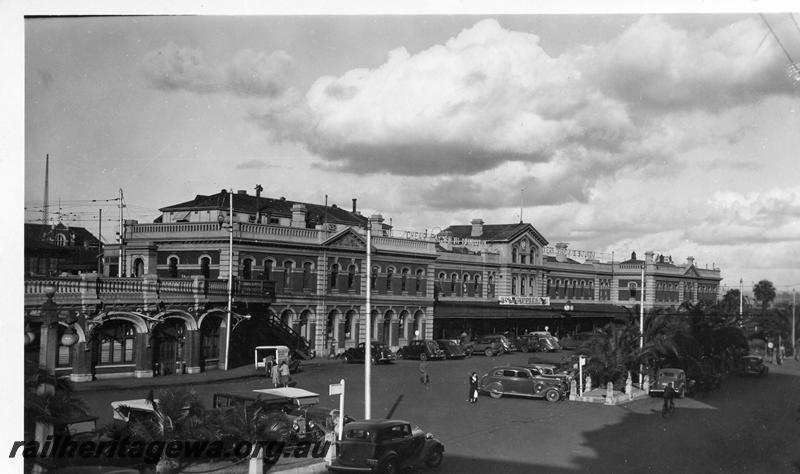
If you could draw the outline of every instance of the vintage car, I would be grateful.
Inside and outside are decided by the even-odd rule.
[[[413,340],[406,346],[402,347],[399,351],[400,356],[405,359],[417,359],[421,360],[436,359],[445,359],[445,354],[443,350],[439,348],[438,344],[432,340]]]
[[[314,442],[322,440],[327,433],[331,433],[335,431],[337,427],[339,419],[339,410],[317,405],[306,405],[296,406],[288,405],[284,407],[283,411],[289,418],[292,424],[292,430],[296,441],[309,441]],[[346,425],[356,419],[345,414],[342,424]]]
[[[526,335],[520,335],[516,341],[516,345],[520,351],[524,353],[533,352],[537,352],[542,350],[539,340],[539,336],[528,334]]]
[[[471,348],[471,353],[480,353],[484,354],[488,357],[502,354],[511,351],[511,345],[505,336],[498,334],[493,334],[491,335],[487,335],[479,336],[474,340],[469,343]]]
[[[768,374],[769,368],[765,365],[762,357],[757,355],[748,355],[742,357],[739,364],[739,373],[743,375],[747,375],[764,376]]]
[[[687,380],[685,372],[683,369],[675,368],[661,368],[657,373],[649,388],[649,396],[657,395],[662,396],[666,386],[671,382],[673,383],[673,387],[678,397],[682,398],[686,395],[687,389]]]
[[[388,345],[378,341],[373,341],[371,344],[371,361],[373,364],[384,363],[389,363],[396,360],[396,356],[391,350]],[[364,362],[366,349],[365,343],[358,343],[358,346],[349,348],[343,353],[342,358],[345,363]]]
[[[554,377],[560,379],[569,385],[574,377],[574,370],[567,370],[554,364],[542,363],[535,362],[531,363],[529,359],[528,366],[531,370],[533,376],[539,375],[547,377]]]
[[[436,342],[441,350],[444,352],[446,359],[462,359],[466,357],[466,354],[463,349],[461,345],[456,341],[448,339],[437,339]]]
[[[559,377],[541,375],[537,369],[526,366],[501,366],[492,368],[488,373],[484,374],[479,383],[479,390],[484,393],[488,393],[492,398],[499,398],[505,395],[511,395],[540,398],[544,398],[550,402],[556,402],[567,396],[569,392],[569,384]]]
[[[412,426],[409,422],[400,420],[366,420],[352,422],[345,426],[341,440],[336,442],[336,455],[327,466],[329,471],[344,472],[364,472],[397,473],[403,470],[424,467],[438,467],[443,459],[444,445],[432,435]]]

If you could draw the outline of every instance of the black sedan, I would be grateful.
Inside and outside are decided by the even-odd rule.
[[[371,353],[370,355],[372,364],[385,363],[389,363],[396,360],[396,356],[386,344],[374,340],[371,345]],[[353,347],[346,350],[342,357],[346,363],[363,362],[365,361],[365,343],[361,342],[357,347]]]
[[[446,359],[462,359],[466,357],[466,354],[461,345],[452,340],[446,339],[438,339],[434,341],[438,344],[440,349],[444,352]]]
[[[328,471],[353,472],[374,472],[394,474],[406,469],[414,469],[422,467],[438,467],[443,459],[444,446],[440,441],[416,427],[412,427],[410,423],[402,420],[372,420],[350,422],[344,427],[342,439],[336,443],[336,456],[328,466]]]

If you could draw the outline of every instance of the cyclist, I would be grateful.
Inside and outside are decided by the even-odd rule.
[[[667,386],[664,388],[663,397],[664,400],[663,405],[662,413],[668,413],[674,410],[674,400],[676,392],[673,386],[673,382],[669,382]]]

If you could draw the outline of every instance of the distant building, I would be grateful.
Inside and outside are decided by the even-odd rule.
[[[83,227],[68,226],[62,223],[51,225],[34,224],[26,223],[24,227],[24,267],[25,275],[32,276],[57,276],[61,274],[68,274],[89,273],[98,271],[99,258],[102,251],[102,246],[99,240]]]

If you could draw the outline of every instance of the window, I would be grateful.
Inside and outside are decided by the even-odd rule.
[[[451,292],[455,292],[456,282],[458,278],[458,276],[456,273],[452,273],[454,274],[451,274],[451,281],[450,290]]]
[[[631,282],[628,284],[629,294],[629,298],[633,299],[637,298],[637,285],[635,282]]]
[[[56,245],[60,247],[64,247],[67,246],[67,239],[65,235],[63,234],[56,234],[55,238],[56,244]]]
[[[312,279],[312,275],[313,265],[309,262],[305,262],[303,265],[303,289],[311,288]]]
[[[219,356],[218,346],[221,318],[211,317],[205,319],[201,328],[202,340],[201,344],[202,358],[205,359],[218,358]]]
[[[210,258],[208,257],[202,257],[200,261],[201,271],[201,275],[206,279],[210,279]]]
[[[517,282],[517,278],[516,276],[512,276],[511,295],[516,295]]]
[[[532,297],[534,295],[535,281],[535,277],[530,277],[529,284],[529,293]]]
[[[401,291],[405,292],[406,290],[407,292],[407,281],[409,272],[409,268],[404,268],[402,269],[401,282]]]
[[[252,260],[250,259],[245,259],[242,263],[242,278],[246,280],[248,280],[252,279]]]
[[[289,261],[285,261],[283,267],[284,265],[284,288],[291,288],[292,284],[292,274],[293,262]]]
[[[272,260],[264,260],[263,265],[264,268],[263,273],[263,279],[266,280],[272,280],[272,271],[274,263]]]
[[[100,350],[99,360],[100,364],[110,364],[131,363],[134,361],[133,352],[135,332],[132,324],[124,321],[117,321],[107,325],[108,327],[102,329],[99,342]]]
[[[467,273],[462,276],[462,294],[467,296],[470,277]]]
[[[523,296],[525,295],[525,279],[526,278],[522,277],[520,279],[520,295]]]
[[[517,261],[517,256],[518,252],[516,247],[513,247],[512,250],[512,263],[516,263]]]
[[[337,282],[339,269],[339,265],[337,264],[333,264],[331,268],[330,279],[330,288],[334,290],[337,286]]]
[[[380,270],[378,266],[373,266],[371,272],[371,281],[370,283],[371,289],[376,289],[376,285],[378,274]]]
[[[351,329],[353,322],[354,311],[349,311],[346,313],[344,327],[345,335],[345,339],[349,340],[350,338],[351,340]]]
[[[170,257],[168,261],[169,265],[169,277],[173,278],[177,278],[178,276],[178,258],[176,257]]]
[[[473,288],[476,293],[478,290],[479,284],[481,277],[481,276],[476,274],[473,281]]]
[[[421,290],[422,280],[423,270],[419,268],[416,272],[415,287],[415,291],[419,292]]]
[[[391,280],[394,272],[394,268],[390,266],[387,270],[386,281],[386,289],[389,290],[391,289]]]
[[[531,265],[535,265],[536,263],[536,259],[535,261],[536,255],[535,249],[531,248],[530,253],[530,263]]]
[[[350,265],[348,268],[348,284],[347,288],[352,289],[354,285],[354,284],[356,269],[355,265]]]
[[[520,253],[520,263],[522,264],[526,264],[527,255],[522,253]]]

